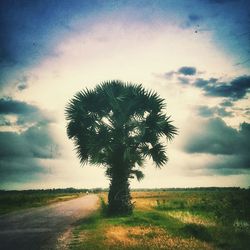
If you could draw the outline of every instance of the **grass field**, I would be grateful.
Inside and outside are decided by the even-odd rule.
[[[182,250],[187,249],[245,249],[249,249],[250,243],[250,190],[230,189],[214,190],[195,190],[156,192],[133,192],[132,195],[135,208],[132,216],[124,217],[115,217],[113,218],[105,216],[105,211],[107,199],[107,193],[100,193],[100,211],[89,218],[78,222],[73,228],[68,248],[72,250],[81,249],[118,249],[178,249]]]
[[[1,191],[0,194],[0,215],[3,214],[27,208],[36,207],[45,205],[60,201],[63,201],[71,199],[76,198],[84,194],[85,193],[75,190],[71,190],[67,189],[59,190],[56,189],[52,190],[38,190],[16,191]]]

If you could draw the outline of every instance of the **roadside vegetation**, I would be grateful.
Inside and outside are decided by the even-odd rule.
[[[79,221],[74,227],[71,233],[71,239],[68,245],[68,249],[74,250],[81,249],[167,249],[242,249],[242,250],[249,249],[250,241],[250,189],[241,189],[233,188],[231,189],[204,189],[165,191],[132,192],[132,201],[134,205],[134,213],[130,216],[121,216],[111,217],[106,215],[107,207],[107,193],[100,193],[100,210],[91,217],[87,219]]]
[[[10,212],[33,207],[37,207],[49,204],[60,201],[65,201],[71,199],[76,198],[85,194],[87,190],[83,189],[65,188],[67,189],[57,189],[35,190],[12,191],[6,191],[0,190],[0,215],[5,214]]]

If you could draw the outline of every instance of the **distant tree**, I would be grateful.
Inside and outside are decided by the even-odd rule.
[[[95,89],[91,90],[86,89],[77,93],[70,101],[66,108],[67,130],[67,134],[70,139],[73,139],[78,158],[82,164],[90,163],[96,165],[102,165],[106,167],[106,175],[110,180],[110,184],[108,198],[108,213],[112,215],[121,214],[128,214],[132,213],[132,206],[129,185],[129,178],[136,178],[140,181],[144,176],[141,170],[140,170],[146,158],[150,156],[157,167],[161,167],[167,162],[166,149],[161,137],[171,140],[177,132],[176,127],[172,125],[170,118],[163,113],[165,105],[163,100],[154,92],[145,90],[142,86],[118,81],[109,81],[98,85]]]

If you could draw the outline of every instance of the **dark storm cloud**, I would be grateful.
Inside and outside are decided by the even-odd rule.
[[[212,117],[216,116],[225,117],[231,117],[233,116],[233,112],[232,111],[228,111],[223,107],[212,107],[202,106],[198,106],[197,111],[198,109],[198,114],[203,117]]]
[[[3,186],[7,183],[11,184],[12,183],[21,182],[19,183],[26,182],[30,182],[35,180],[39,178],[39,175],[48,173],[48,170],[39,164],[38,163],[36,159],[23,157],[21,158],[11,158],[1,157],[0,160],[0,188],[2,184]]]
[[[182,66],[184,67],[179,68],[178,73],[184,75],[195,75],[196,73],[196,68],[194,67]]]
[[[165,73],[163,76],[165,79],[169,80],[173,78],[175,76],[177,76],[180,82],[185,84],[189,83],[189,79],[187,77],[196,75],[197,71],[195,67],[188,66],[185,66],[181,67],[176,71],[173,70]]]
[[[219,80],[216,78],[211,78],[207,80],[206,80],[202,78],[197,78],[195,82],[194,83],[195,86],[200,88],[204,88],[209,84],[214,84]]]
[[[203,117],[211,117],[213,116],[215,111],[214,108],[210,108],[206,106],[200,106],[196,109],[198,109],[198,114]]]
[[[246,116],[250,116],[250,108],[246,108],[244,112],[244,113]]]
[[[46,169],[39,164],[39,159],[47,159],[57,157],[57,145],[50,132],[49,125],[53,120],[46,115],[36,106],[9,98],[0,98],[0,125],[2,129],[0,133],[0,182],[3,186],[5,183],[29,181],[37,177],[42,173],[46,173]],[[15,115],[17,119],[15,122],[10,122],[7,115]],[[20,128],[22,132],[13,132],[13,126]],[[9,131],[2,131],[7,127]]]
[[[40,173],[45,173],[48,171],[44,167],[39,164],[39,159],[46,159],[55,158],[57,155],[56,142],[51,136],[47,125],[38,123],[25,131],[21,133],[12,132],[8,132],[0,131],[0,149],[1,147],[0,156],[0,183],[4,184],[6,182],[10,183],[14,181],[15,182],[30,181],[34,178]]]
[[[216,108],[216,114],[217,112],[218,116],[223,117],[233,117],[234,115],[232,111],[228,111],[224,108],[223,107],[220,107]]]
[[[209,82],[209,80],[206,80],[202,78],[197,78],[195,82],[194,83],[195,86],[200,88],[204,88]]]
[[[224,107],[232,107],[233,105],[233,103],[232,102],[228,100],[225,100],[219,104]]]
[[[250,142],[250,123],[241,123],[239,130],[233,128],[229,126],[227,126],[225,122],[219,118],[210,118],[200,129],[200,130],[191,135],[187,142],[185,146],[185,150],[189,153],[205,153],[219,156],[218,157],[218,160],[211,164],[210,163],[210,168],[222,173],[223,175],[224,167],[229,172],[227,173],[236,171],[239,173],[243,169],[250,170],[250,158],[249,154]]]
[[[222,175],[232,175],[245,174],[249,174],[249,170],[250,170],[249,166],[250,162],[250,156],[248,155],[223,155],[223,157],[219,157],[214,163],[208,163],[206,172],[211,175],[217,174]]]
[[[11,124],[11,122],[3,116],[0,115],[0,126],[10,126]]]
[[[202,79],[203,78],[198,78],[194,83],[195,86],[200,88],[204,90],[205,95],[209,96],[224,97],[230,98],[235,101],[243,98],[246,96],[250,89],[250,76],[244,75],[236,78],[231,81],[231,82],[227,83],[223,82],[218,82],[217,78],[212,78],[208,80]]]
[[[213,118],[208,120],[201,130],[192,136],[192,140],[186,146],[186,150],[191,153],[200,153],[223,154],[247,154],[250,147],[250,124],[246,123],[241,124],[239,131],[227,125],[222,119],[218,118]]]
[[[8,119],[4,116],[9,115],[16,115],[17,117],[16,125],[24,125],[27,123],[35,122],[46,123],[51,122],[54,120],[50,116],[35,106],[21,101],[11,99],[13,98],[6,97],[8,98],[1,98],[0,101],[0,117],[3,121],[3,119]]]
[[[207,85],[203,88],[206,92],[206,94],[212,96],[229,97],[235,100],[243,98],[249,92],[250,86],[250,76],[242,76],[235,79],[228,84],[212,85]]]
[[[1,98],[0,101],[0,114],[24,114],[36,112],[39,110],[38,108],[34,106],[21,101],[14,100],[10,98]]]
[[[8,157],[12,158],[19,157],[43,158],[51,158],[50,148],[54,143],[53,139],[50,136],[47,125],[38,124],[31,127],[25,131],[21,133],[11,132],[0,132],[0,147],[1,149],[0,154],[0,158],[4,157]]]

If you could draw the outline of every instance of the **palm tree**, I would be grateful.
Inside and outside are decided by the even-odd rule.
[[[177,132],[176,127],[171,124],[170,117],[166,116],[163,112],[165,106],[164,101],[154,92],[145,90],[142,86],[118,81],[109,81],[98,85],[95,89],[91,90],[86,89],[77,93],[70,101],[66,107],[67,131],[68,138],[73,139],[77,154],[82,164],[90,163],[96,165],[102,165],[106,167],[106,174],[110,181],[110,185],[108,197],[108,212],[113,215],[118,214],[128,214],[132,213],[132,207],[129,185],[129,179],[135,177],[140,181],[144,176],[140,169],[147,157],[151,158],[157,167],[161,167],[167,162],[166,149],[161,137],[171,140]]]

